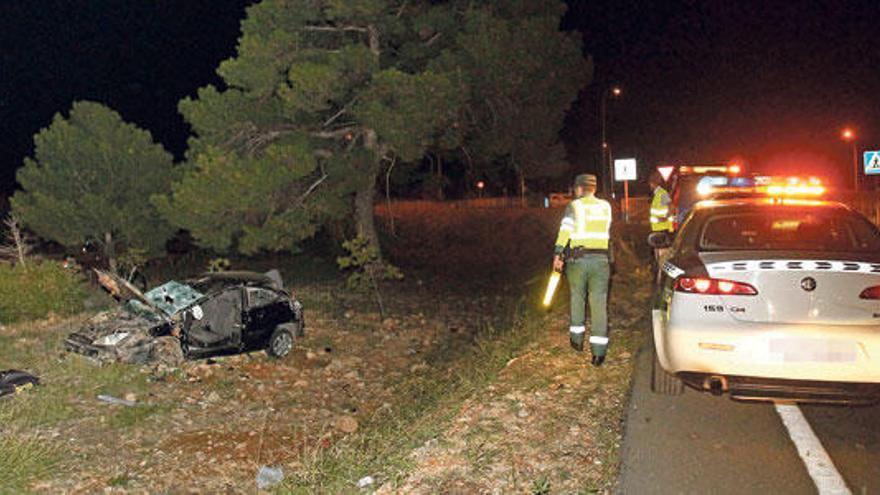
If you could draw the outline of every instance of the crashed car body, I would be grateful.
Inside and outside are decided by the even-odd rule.
[[[276,270],[263,274],[251,272],[231,272],[211,273],[183,282],[170,281],[143,294],[122,278],[97,270],[99,280],[111,293],[125,302],[117,309],[96,315],[82,328],[69,335],[65,341],[68,350],[85,355],[102,363],[110,362],[179,364],[185,358],[197,358],[264,350],[272,357],[285,357],[291,350],[295,339],[303,334],[304,326],[302,306],[283,286]]]

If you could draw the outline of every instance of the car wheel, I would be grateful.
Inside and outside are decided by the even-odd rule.
[[[288,355],[293,348],[294,340],[293,333],[287,328],[277,327],[269,339],[266,351],[269,356],[276,358],[282,358]]]
[[[682,394],[684,389],[684,385],[682,381],[662,368],[656,355],[656,351],[653,351],[653,357],[651,391],[658,394],[673,396]]]

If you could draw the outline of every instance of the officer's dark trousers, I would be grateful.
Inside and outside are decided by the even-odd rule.
[[[571,259],[566,262],[566,277],[569,283],[571,298],[570,308],[571,316],[571,322],[570,331],[572,340],[582,343],[585,333],[585,304],[588,294],[590,308],[591,322],[589,339],[591,350],[594,356],[604,356],[608,345],[607,300],[610,274],[609,261],[607,255],[598,253],[591,253],[575,259]]]

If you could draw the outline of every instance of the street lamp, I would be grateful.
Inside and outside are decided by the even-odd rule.
[[[856,135],[854,130],[848,127],[841,130],[841,138],[851,144],[853,167],[853,188],[854,192],[858,192],[859,187],[859,183],[858,179],[859,175],[858,156],[856,142]]]
[[[609,146],[606,135],[607,105],[607,98],[609,94],[616,99],[622,95],[622,89],[618,86],[613,86],[610,88],[603,89],[600,100],[601,139],[601,162],[600,169],[605,177],[605,189],[612,197],[614,196],[613,185],[613,173],[609,159]]]

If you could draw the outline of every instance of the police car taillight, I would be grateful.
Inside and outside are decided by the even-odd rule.
[[[880,286],[875,286],[864,289],[859,296],[861,299],[876,300],[880,300]]]
[[[757,290],[752,286],[748,284],[739,282],[701,277],[679,277],[675,283],[674,289],[678,292],[709,295],[757,295]]]

